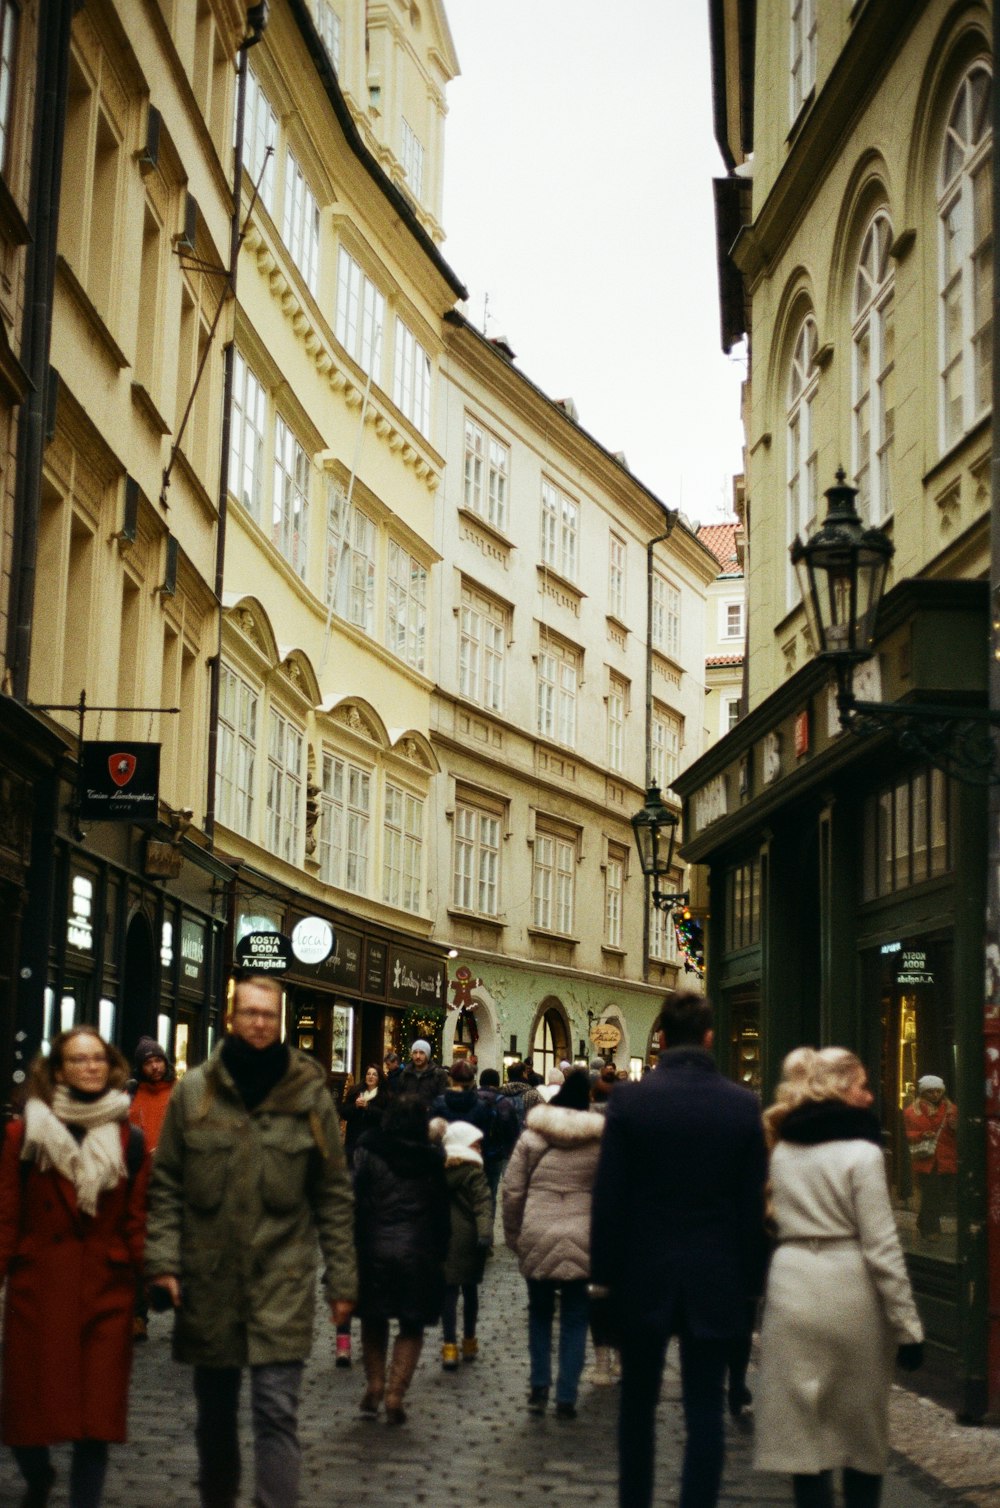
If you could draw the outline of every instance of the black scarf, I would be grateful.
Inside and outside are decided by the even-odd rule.
[[[851,1106],[837,1098],[820,1101],[806,1101],[791,1111],[778,1128],[779,1139],[801,1145],[815,1145],[830,1141],[853,1140],[867,1140],[881,1147],[882,1141],[881,1126],[873,1110]]]
[[[288,1071],[290,1059],[288,1046],[282,1042],[276,1042],[264,1048],[256,1048],[238,1035],[227,1035],[221,1049],[222,1062],[230,1074],[248,1111],[256,1109]]]

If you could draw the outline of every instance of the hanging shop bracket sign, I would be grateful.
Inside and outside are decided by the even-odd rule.
[[[74,831],[78,840],[84,836],[80,828],[81,821],[156,821],[159,807],[159,743],[83,741],[86,714],[117,713],[160,715],[180,715],[180,707],[88,706],[85,689],[81,689],[78,701],[72,704],[28,704],[33,710],[51,712],[64,711],[75,712],[78,718],[77,781],[74,809]]]

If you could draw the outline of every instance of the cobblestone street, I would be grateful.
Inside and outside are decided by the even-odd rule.
[[[301,1420],[305,1456],[301,1508],[398,1508],[413,1504],[448,1505],[518,1504],[610,1508],[616,1503],[615,1436],[616,1390],[583,1384],[576,1421],[531,1418],[524,1409],[528,1377],[525,1291],[510,1252],[499,1246],[484,1283],[479,1360],[455,1375],[440,1371],[438,1334],[430,1334],[408,1401],[409,1421],[401,1430],[361,1421],[356,1411],[363,1384],[359,1363],[349,1371],[334,1369],[332,1329],[319,1329],[306,1380]],[[191,1508],[197,1504],[190,1373],[169,1359],[169,1318],[152,1316],[150,1342],[137,1350],[128,1446],[113,1448],[105,1501],[108,1508]],[[895,1456],[882,1508],[928,1508],[932,1505],[996,1505],[1000,1500],[1000,1436],[996,1430],[961,1430],[942,1408],[898,1389],[893,1395],[893,1436],[913,1457]],[[786,1508],[792,1497],[785,1481],[755,1473],[750,1468],[751,1438],[730,1427],[722,1504]],[[661,1403],[656,1504],[676,1504],[681,1431],[678,1374],[669,1364]],[[8,1451],[0,1459],[0,1505],[19,1502],[20,1483]],[[54,1452],[59,1477],[51,1508],[66,1508],[66,1449]],[[245,1435],[244,1504],[250,1504],[252,1465],[249,1436]]]

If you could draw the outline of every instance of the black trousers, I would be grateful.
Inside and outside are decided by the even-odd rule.
[[[716,1508],[724,1459],[724,1387],[731,1340],[697,1338],[684,1326],[678,1333],[686,1437],[679,1508]],[[669,1335],[658,1331],[637,1332],[629,1330],[621,1339],[622,1380],[620,1394],[619,1439],[619,1508],[650,1508],[653,1493],[655,1412],[659,1398]]]

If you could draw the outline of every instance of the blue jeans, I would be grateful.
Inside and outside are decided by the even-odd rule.
[[[552,1334],[557,1292],[560,1300],[560,1315],[556,1403],[575,1404],[585,1357],[589,1306],[586,1279],[562,1281],[543,1279],[528,1279],[530,1382],[532,1388],[549,1388],[551,1384],[551,1356]]]
[[[297,1417],[304,1366],[302,1361],[251,1367],[251,1406],[255,1461],[256,1491],[253,1501],[257,1508],[296,1508],[302,1455],[297,1434]],[[239,1492],[241,1469],[237,1416],[242,1378],[241,1368],[216,1368],[198,1365],[194,1369],[194,1386],[197,1408],[196,1438],[199,1460],[199,1490],[203,1508],[234,1508]]]

